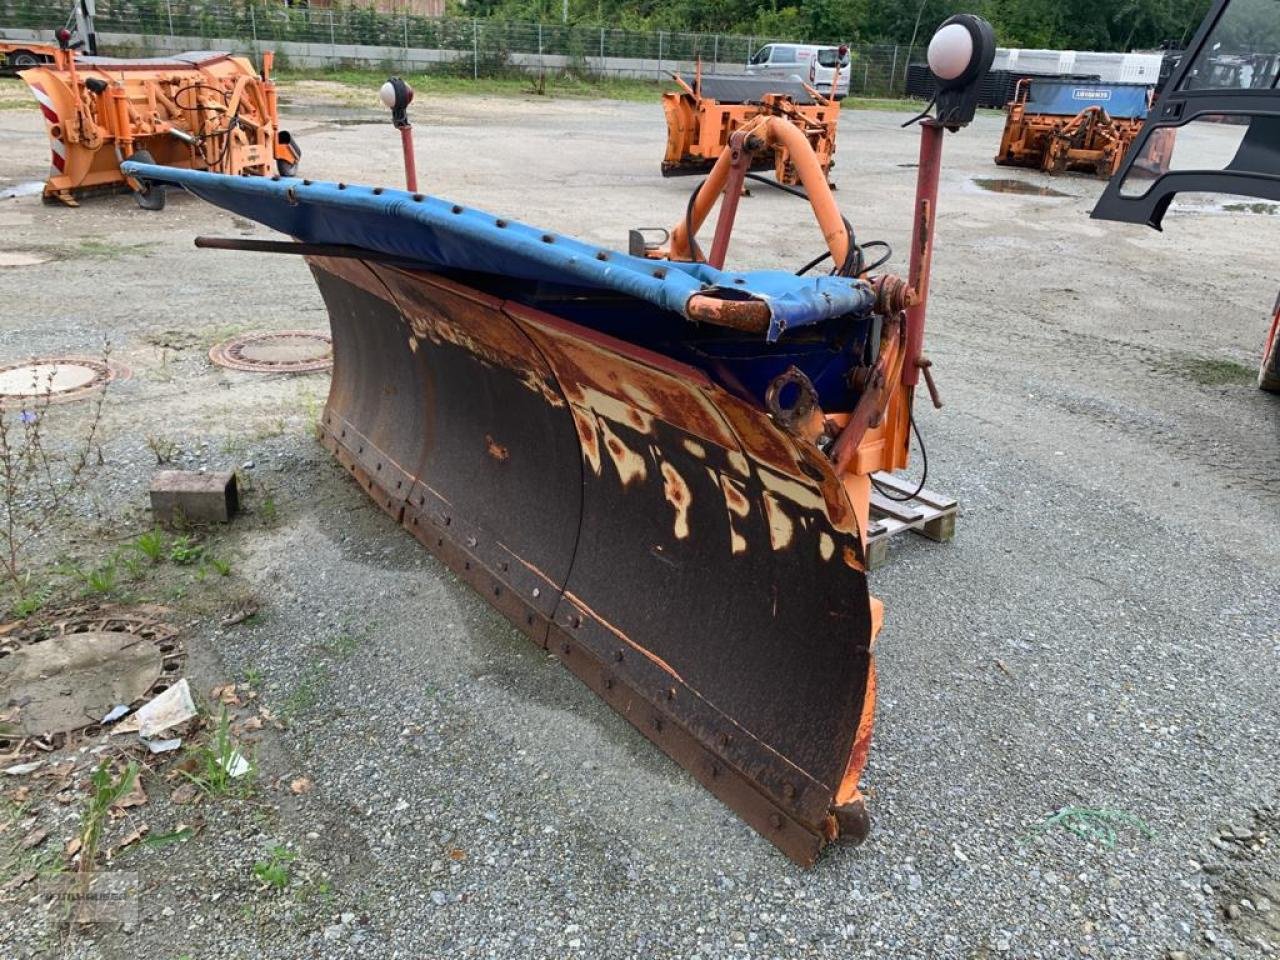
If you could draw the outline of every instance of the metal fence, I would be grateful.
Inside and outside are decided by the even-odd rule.
[[[359,56],[340,48],[357,46],[447,53],[434,68],[478,77],[544,67],[587,74],[619,72],[609,61],[638,60],[650,62],[640,70],[658,79],[677,66],[701,59],[705,70],[741,69],[762,45],[787,38],[742,35],[634,31],[597,26],[504,21],[480,18],[436,18],[353,7],[335,9],[267,3],[221,3],[204,0],[97,0],[97,30],[101,33],[136,35],[146,37],[175,37],[221,40],[236,39],[250,49],[265,49],[279,43],[327,44],[333,50],[333,63],[358,67],[386,67],[388,56]],[[905,91],[908,55],[906,46],[866,45],[851,47],[850,92],[874,95],[900,95]],[[47,30],[61,26],[66,17],[64,0],[0,0],[0,27]]]

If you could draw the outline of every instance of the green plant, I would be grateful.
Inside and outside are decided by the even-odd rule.
[[[256,762],[243,752],[230,730],[230,719],[227,710],[223,705],[211,741],[197,746],[188,751],[195,762],[195,771],[183,771],[183,775],[198,787],[204,793],[212,797],[245,797],[252,791],[257,772]]]
[[[151,835],[143,838],[141,843],[148,848],[159,848],[186,841],[195,835],[194,829],[190,827],[183,827],[179,829],[161,834]]]
[[[73,506],[96,465],[91,457],[102,420],[102,407],[108,391],[99,392],[80,428],[70,428],[60,437],[57,428],[75,420],[55,418],[52,408],[54,378],[58,372],[55,365],[33,365],[31,386],[22,405],[0,404],[0,578],[8,582],[19,601],[24,599],[31,579],[26,576],[27,552],[35,545],[48,549],[59,526],[76,513]],[[106,347],[102,361],[105,365],[111,351]]]
[[[169,559],[174,563],[181,566],[187,566],[197,563],[204,555],[204,547],[193,541],[191,537],[183,535],[173,540],[169,548]]]
[[[136,762],[130,761],[118,779],[111,774],[111,760],[104,758],[94,769],[90,777],[91,785],[81,817],[79,870],[82,892],[87,892],[106,818],[111,807],[132,790],[138,775],[139,768]]]
[[[46,604],[53,593],[53,583],[46,581],[32,591],[30,587],[30,577],[29,573],[23,577],[27,581],[27,590],[19,593],[17,598],[10,603],[10,614],[14,619],[22,620],[34,615]]]
[[[264,521],[270,525],[274,525],[278,517],[278,512],[275,500],[271,494],[267,494],[264,498],[260,508]]]
[[[180,450],[176,440],[149,434],[146,437],[146,445],[154,456],[158,465],[166,465],[172,463]]]
[[[141,576],[143,568],[143,561],[139,558],[129,553],[120,553],[115,557],[115,561],[124,567],[130,579],[136,580]]]
[[[154,529],[139,535],[131,545],[132,549],[154,564],[159,562],[164,557],[166,542],[164,534],[160,529]]]
[[[254,876],[266,887],[279,892],[288,886],[291,878],[289,864],[296,859],[296,854],[282,846],[274,845],[269,848],[266,859],[257,861],[253,867]]]
[[[219,576],[226,577],[231,573],[231,562],[215,557],[210,557],[208,563],[217,572]]]
[[[263,675],[261,669],[254,667],[249,667],[245,669],[243,676],[244,682],[252,689],[259,689],[263,680]]]
[[[115,561],[111,560],[104,564],[88,571],[78,571],[80,576],[84,580],[87,592],[91,594],[102,595],[109,594],[115,590],[118,584],[118,571]]]

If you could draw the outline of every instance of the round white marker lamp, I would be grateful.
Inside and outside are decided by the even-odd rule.
[[[945,21],[931,38],[927,51],[927,63],[941,90],[955,89],[969,84],[990,68],[995,52],[995,36],[990,24],[981,18],[970,14],[958,14]]]
[[[379,99],[392,113],[393,124],[398,127],[408,126],[407,109],[414,96],[412,88],[399,77],[392,77],[382,85],[379,91]]]

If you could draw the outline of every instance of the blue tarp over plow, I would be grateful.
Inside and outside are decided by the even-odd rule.
[[[869,314],[875,298],[868,284],[851,278],[827,276],[799,276],[783,271],[726,272],[702,263],[648,260],[606,249],[434,197],[392,189],[305,181],[291,178],[237,177],[126,161],[121,168],[129,176],[180,186],[209,202],[305,242],[347,245],[395,256],[428,269],[457,269],[541,282],[606,290],[634,297],[687,317],[686,305],[693,294],[704,293],[764,301],[770,309],[769,342],[779,338],[785,330],[816,324],[836,317]]]
[[[1107,84],[1044,80],[1030,81],[1025,108],[1027,113],[1057,115],[1072,117],[1090,106],[1101,106],[1112,118],[1135,119],[1145,118],[1148,113],[1149,86],[1140,84]]]

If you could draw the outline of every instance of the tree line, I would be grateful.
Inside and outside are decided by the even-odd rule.
[[[455,0],[457,13],[517,20],[559,21],[567,14],[569,23],[639,30],[750,34],[770,38],[858,43],[924,43],[938,24],[955,12],[971,12],[983,15],[994,24],[1000,45],[1033,48],[1122,51],[1177,46],[1189,40],[1208,8],[1210,0],[905,0],[901,3],[890,0]]]

